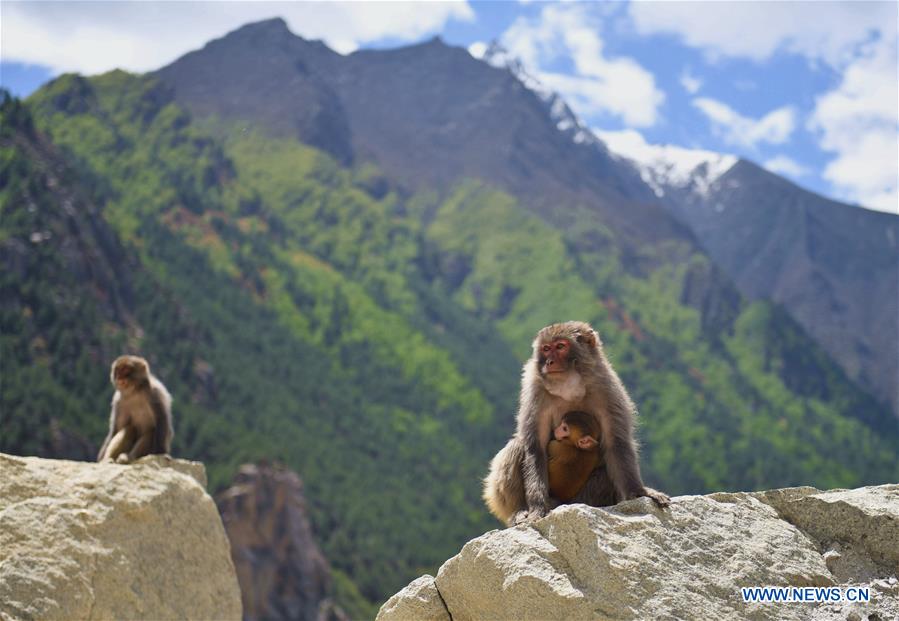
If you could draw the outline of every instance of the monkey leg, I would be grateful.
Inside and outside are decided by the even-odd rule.
[[[152,446],[153,438],[153,431],[143,433],[137,440],[127,455],[128,462],[122,462],[125,463],[131,462],[145,455],[149,454]]]
[[[116,461],[119,455],[126,453],[131,447],[134,441],[135,432],[132,426],[126,425],[119,430],[112,438],[109,443],[103,456],[100,461]]]
[[[615,504],[619,501],[614,485],[605,467],[602,465],[593,470],[584,486],[572,501],[574,503],[582,503],[596,507],[611,506]]]

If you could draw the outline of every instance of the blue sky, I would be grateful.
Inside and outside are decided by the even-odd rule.
[[[504,2],[387,3],[155,2],[3,2],[0,20],[0,83],[22,97],[64,70],[92,74],[118,67],[137,72],[154,69],[246,22],[282,15],[296,35],[321,39],[343,54],[366,47],[394,47],[438,35],[477,54],[495,39],[522,61],[530,74],[563,96],[575,112],[615,150],[636,159],[650,157],[658,144],[744,156],[820,194],[882,210],[898,212],[897,178],[899,174],[897,40],[899,4],[892,2],[639,2],[593,3]]]

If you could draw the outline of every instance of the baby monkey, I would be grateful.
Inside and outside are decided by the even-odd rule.
[[[592,473],[601,463],[599,444],[600,430],[595,418],[586,412],[572,411],[563,415],[560,424],[553,430],[553,437],[547,445],[548,465],[548,482],[550,495],[563,503],[574,499],[583,487]]]
[[[116,359],[112,365],[110,378],[116,389],[112,402],[109,428],[109,432],[98,455],[98,462],[109,461],[129,463],[147,454],[165,454],[170,452],[173,433],[171,411],[171,396],[163,384],[150,372],[148,362],[142,357],[126,355]]]

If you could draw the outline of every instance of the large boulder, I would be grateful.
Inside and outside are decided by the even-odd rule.
[[[146,457],[131,465],[100,464],[0,455],[0,619],[84,620],[98,619],[241,619],[240,593],[226,535],[213,500],[205,491],[206,478],[203,464],[157,456]]]
[[[899,619],[899,484],[823,493],[811,487],[755,493],[722,493],[674,498],[671,507],[661,511],[648,499],[636,499],[606,509],[566,504],[533,524],[493,531],[473,540],[441,567],[436,577],[423,576],[386,602],[378,614],[378,621],[410,620],[421,618],[461,621],[471,619],[691,619],[724,618],[777,619]],[[870,602],[774,603],[744,602],[741,588],[758,586],[835,587],[848,596],[847,587],[867,587]]]
[[[240,468],[231,487],[218,494],[216,499],[231,546],[231,552],[243,598],[244,621],[280,621],[284,620],[347,621],[348,617],[333,601],[333,583],[330,566],[319,547],[310,523],[302,481],[296,473],[280,465],[260,464],[246,464]]]

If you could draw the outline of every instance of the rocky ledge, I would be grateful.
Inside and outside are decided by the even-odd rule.
[[[723,493],[675,498],[668,510],[659,510],[646,497],[606,508],[567,504],[532,525],[492,531],[468,543],[439,569],[436,577],[423,575],[387,601],[380,610],[377,620],[560,619],[705,619],[722,618],[881,621],[899,618],[899,485],[893,484],[849,490],[822,491],[807,487],[752,493]],[[744,602],[742,587],[820,587],[828,602]],[[869,602],[831,601],[863,593],[867,589]],[[805,596],[817,591],[797,589],[795,595]]]
[[[146,457],[129,466],[18,457],[0,454],[0,619],[70,620],[75,619],[241,619],[240,593],[226,535],[213,500],[205,491],[206,479],[203,464],[157,456]]]

